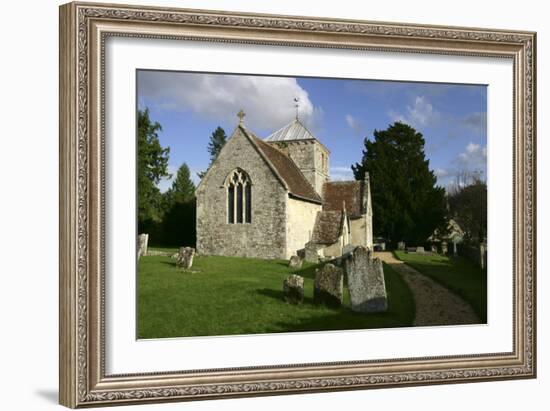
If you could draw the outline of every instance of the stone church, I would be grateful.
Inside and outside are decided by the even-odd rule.
[[[338,257],[351,245],[361,245],[372,248],[372,212],[369,176],[363,181],[330,181],[329,168],[329,151],[297,118],[265,139],[259,138],[242,124],[244,115],[241,110],[239,123],[196,189],[197,209],[197,253],[204,255],[214,255],[252,257],[271,259],[287,259],[296,254],[314,250],[321,257]]]

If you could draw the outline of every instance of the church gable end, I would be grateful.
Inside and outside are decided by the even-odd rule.
[[[284,258],[286,254],[285,226],[286,222],[285,213],[287,198],[287,190],[270,168],[243,128],[239,126],[235,130],[202,180],[197,189],[197,250],[199,254],[268,258]],[[230,181],[236,175],[237,180],[232,191]],[[250,207],[250,215],[247,215],[247,207]],[[248,193],[245,185],[249,184]],[[239,193],[239,183],[242,187]],[[246,204],[249,197],[250,204]]]

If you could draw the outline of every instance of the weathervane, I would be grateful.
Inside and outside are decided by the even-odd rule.
[[[241,108],[240,110],[237,114],[237,116],[239,119],[239,125],[243,125],[243,121],[246,114],[245,113]]]
[[[296,110],[296,119],[298,119],[299,105],[299,98],[295,97],[294,99],[294,103]]]

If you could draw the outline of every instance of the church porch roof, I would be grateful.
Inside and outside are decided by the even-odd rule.
[[[333,244],[338,241],[339,237],[343,234],[345,212],[332,210],[330,211],[325,210],[318,212],[312,236],[312,242],[318,244]]]

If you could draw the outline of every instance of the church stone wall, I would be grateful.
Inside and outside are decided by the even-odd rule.
[[[197,189],[197,250],[198,254],[266,258],[287,258],[286,235],[286,215],[287,195],[286,191],[252,145],[238,128],[225,146]],[[252,182],[252,219],[250,224],[227,224],[227,191],[224,184],[227,176],[236,168],[240,168],[247,172]]]
[[[286,258],[290,258],[290,256],[297,254],[297,251],[304,248],[305,244],[310,241],[312,234],[317,214],[322,209],[321,205],[289,198],[287,205],[287,253]]]

